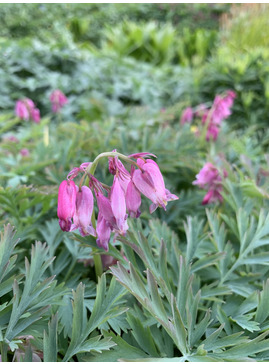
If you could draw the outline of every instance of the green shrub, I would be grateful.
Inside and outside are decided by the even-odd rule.
[[[269,44],[269,8],[268,4],[234,4],[231,8],[229,13],[223,18],[222,25],[222,32],[221,37],[222,41],[231,51],[239,53],[250,52],[258,48],[268,48]]]

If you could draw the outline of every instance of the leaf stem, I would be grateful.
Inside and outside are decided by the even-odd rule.
[[[5,342],[1,342],[1,361],[4,362],[8,362],[7,357],[7,349],[8,347],[6,343]]]
[[[100,159],[107,157],[118,157],[125,161],[126,162],[134,165],[141,169],[141,167],[134,161],[128,157],[123,154],[116,152],[106,152],[99,154],[95,159],[91,165],[89,165],[85,172],[93,175],[95,171],[97,166]]]
[[[95,271],[97,283],[98,281],[98,277],[102,277],[101,276],[103,272],[103,269],[102,262],[100,254],[95,254],[93,255]],[[96,223],[95,214],[93,210],[92,219],[92,225],[95,230],[96,228]]]

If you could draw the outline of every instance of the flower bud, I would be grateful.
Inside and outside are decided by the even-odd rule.
[[[137,218],[139,217],[141,213],[139,209],[139,208],[141,204],[141,195],[137,188],[135,186],[132,180],[131,180],[128,185],[127,187],[126,196],[126,206],[129,213],[130,217]]]
[[[76,207],[76,187],[74,182],[65,180],[63,181],[62,181],[59,187],[57,215],[58,215],[59,221],[60,226],[63,231],[70,231],[72,223],[71,219],[74,215]]]
[[[75,213],[73,218],[74,220],[74,225],[71,230],[78,228],[80,233],[82,236],[91,235],[96,236],[95,230],[92,226],[91,220],[93,211],[94,203],[93,195],[91,189],[86,186],[82,186],[81,191],[77,188],[76,199],[76,208]]]
[[[111,229],[109,225],[103,216],[99,211],[97,222],[96,230],[97,234],[97,238],[96,242],[99,247],[104,248],[107,252],[108,250],[108,246],[110,238],[111,233]]]

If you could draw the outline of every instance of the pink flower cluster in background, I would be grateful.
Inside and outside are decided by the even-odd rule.
[[[205,125],[207,129],[206,132],[206,141],[212,140],[216,141],[218,137],[220,129],[221,123],[224,119],[228,118],[231,114],[231,109],[233,105],[236,95],[234,91],[229,90],[223,95],[217,95],[214,100],[213,104],[210,108],[206,108],[204,104],[197,106],[195,111],[190,107],[188,107],[183,111],[180,123],[183,125],[186,123],[191,123],[195,115],[201,118],[202,125]]]
[[[35,123],[39,123],[40,121],[40,110],[37,108],[32,100],[28,98],[24,98],[17,101],[15,107],[15,115],[22,120],[27,120],[25,121],[31,120],[35,122]],[[50,100],[52,107],[52,111],[55,113],[59,112],[61,109],[68,101],[67,97],[65,96],[63,92],[57,89],[52,92],[50,96]]]
[[[65,96],[63,92],[58,89],[55,89],[50,96],[50,100],[52,105],[52,111],[55,113],[59,112],[61,109],[68,101],[67,97]]]
[[[34,103],[31,99],[27,98],[26,98],[19,100],[16,102],[15,111],[16,116],[23,120],[31,120],[35,122],[35,123],[39,123],[40,121],[40,112],[38,108],[36,108]]]
[[[152,154],[144,153],[137,153],[127,157],[133,162],[130,171],[128,171],[118,157],[109,157],[109,171],[114,177],[112,187],[103,184],[86,171],[92,163],[84,163],[79,167],[74,169],[68,174],[67,179],[60,183],[58,199],[58,210],[57,210],[60,226],[63,231],[70,231],[78,229],[82,236],[89,235],[97,236],[97,245],[107,250],[112,231],[116,235],[125,235],[128,229],[127,216],[135,218],[140,217],[141,193],[152,201],[150,209],[151,214],[158,206],[166,209],[167,202],[178,199],[178,197],[165,188],[164,180],[157,163],[148,158]],[[80,188],[74,183],[73,179],[81,172],[89,177],[89,186],[83,186]],[[96,199],[99,211],[97,221],[96,230],[92,225],[92,216],[94,208],[94,194]],[[136,158],[136,163],[132,160]]]
[[[181,122],[180,120],[181,125],[184,125],[186,123],[191,123],[193,119],[193,111],[191,107],[186,107],[188,108],[184,109],[181,117]]]
[[[26,148],[24,148],[20,150],[20,155],[23,157],[28,157],[30,154],[29,150]]]
[[[202,204],[204,205],[210,203],[219,201],[222,202],[223,198],[221,194],[223,188],[222,185],[222,178],[220,174],[218,169],[212,164],[207,162],[204,166],[196,176],[196,180],[193,183],[193,185],[198,185],[199,187],[208,191],[203,200]],[[227,173],[225,169],[223,172],[223,176],[227,178]]]

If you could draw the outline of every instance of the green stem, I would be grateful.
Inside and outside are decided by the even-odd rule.
[[[137,164],[137,163],[126,156],[120,153],[116,152],[106,152],[99,154],[92,163],[93,164],[89,165],[85,172],[93,175],[95,171],[97,166],[100,159],[107,157],[118,157],[125,161],[126,162],[135,165],[140,169],[142,168]]]
[[[101,276],[103,272],[103,269],[102,262],[100,254],[97,254],[93,255],[95,271],[97,281],[98,281],[98,277],[102,277]]]
[[[103,269],[102,262],[100,254],[95,254],[93,255],[95,271],[97,283],[98,281],[98,277],[102,277],[101,276],[103,272]],[[95,230],[96,228],[96,223],[95,214],[93,210],[92,219],[92,225]]]
[[[1,361],[4,362],[8,362],[7,357],[7,351],[8,347],[6,343],[2,342],[1,343]]]

